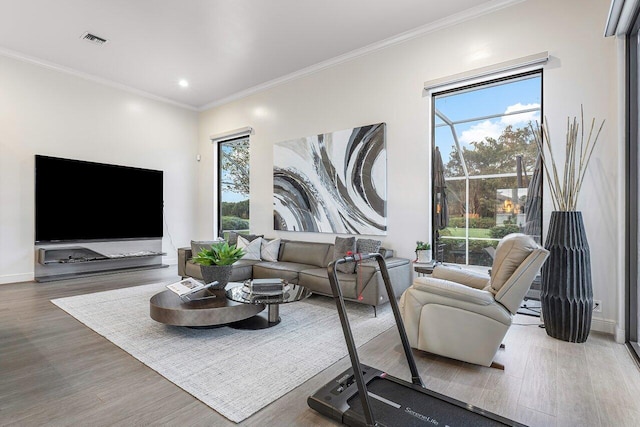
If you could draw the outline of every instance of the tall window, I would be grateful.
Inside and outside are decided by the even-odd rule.
[[[442,158],[448,214],[448,225],[435,234],[444,262],[488,266],[492,265],[494,249],[501,237],[513,232],[523,232],[533,235],[539,242],[541,231],[541,174],[535,174],[538,151],[530,125],[541,119],[541,93],[542,73],[538,71],[437,93],[432,96],[432,124],[434,144]],[[440,209],[439,203],[434,203],[434,209]]]
[[[221,236],[227,237],[230,231],[248,232],[250,223],[249,206],[250,185],[249,164],[249,136],[218,142],[218,192],[219,196],[218,205],[218,216],[219,220],[218,229]]]

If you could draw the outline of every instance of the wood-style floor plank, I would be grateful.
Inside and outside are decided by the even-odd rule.
[[[107,340],[86,327],[50,302],[51,299],[159,282],[169,283],[178,279],[174,268],[43,283],[25,283],[0,285],[0,425],[5,426],[136,426],[140,425],[227,426],[235,425]],[[537,327],[538,319],[519,315],[505,339],[506,349],[497,351],[496,360],[505,365],[505,371],[475,366],[414,350],[417,365],[425,383],[429,388],[532,426],[640,426],[640,371],[624,346],[614,343],[612,337],[593,332],[585,344],[570,344],[548,337],[543,329]],[[307,408],[307,397],[350,366],[348,358],[344,358],[241,423],[242,426],[334,426],[338,424]],[[410,377],[397,332],[392,328],[362,346],[359,351],[362,361],[406,380]]]
[[[591,372],[587,368],[587,358],[583,345],[563,343],[558,352],[557,381],[557,407],[563,410],[558,410],[557,421],[558,425],[565,426],[574,425],[578,426],[589,425],[598,426],[602,425],[599,414],[592,384]]]
[[[495,372],[491,372],[486,386],[482,391],[480,395],[473,399],[470,403],[476,406],[492,412],[500,414],[510,419],[515,419],[518,411],[518,401],[523,379],[505,373],[501,371],[495,370]]]

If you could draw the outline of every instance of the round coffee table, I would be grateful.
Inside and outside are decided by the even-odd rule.
[[[201,296],[215,296],[215,298],[209,298],[184,302],[172,290],[166,290],[151,297],[150,302],[150,314],[151,318],[161,323],[178,326],[199,327],[209,327],[225,325],[255,316],[265,309],[265,304],[245,304],[233,301],[227,298],[224,290],[211,291],[207,290],[192,295],[192,299]]]
[[[287,290],[281,294],[273,295],[249,295],[244,289],[244,284],[237,284],[227,288],[226,293],[227,299],[248,305],[268,305],[268,314],[266,318],[262,316],[256,316],[235,322],[228,326],[240,329],[263,329],[277,325],[281,320],[279,316],[279,305],[292,302],[299,301],[308,297],[312,294],[310,290],[299,285],[287,285]]]

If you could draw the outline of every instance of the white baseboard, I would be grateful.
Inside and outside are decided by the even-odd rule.
[[[619,327],[615,321],[608,319],[600,319],[592,318],[591,330],[605,333],[613,335],[615,342],[620,344],[624,344],[626,339],[625,329]]]
[[[34,272],[27,272],[29,273],[24,273],[4,275],[0,275],[0,284],[5,284],[21,282],[28,282],[34,280]]]
[[[625,329],[619,328],[616,324],[614,337],[616,343],[624,344],[626,341],[626,334]]]
[[[617,325],[615,321],[607,319],[592,318],[591,330],[605,333],[616,336]]]

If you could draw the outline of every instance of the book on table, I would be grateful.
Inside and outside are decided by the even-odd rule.
[[[177,294],[181,298],[207,288],[212,285],[218,282],[214,282],[209,284],[205,284],[198,281],[192,278],[186,278],[180,281],[170,284],[165,287]]]
[[[265,279],[255,279],[245,282],[245,287],[244,291],[251,295],[260,295],[264,296],[275,295],[282,295],[286,291],[288,286],[287,282],[281,279],[277,278],[267,278]]]

